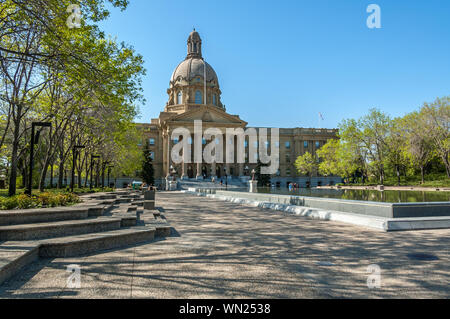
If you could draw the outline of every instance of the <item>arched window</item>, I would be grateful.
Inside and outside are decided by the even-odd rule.
[[[177,95],[177,104],[181,104],[183,103],[182,98],[182,93],[180,90]]]
[[[216,98],[216,94],[214,94],[213,97],[213,105],[215,105],[216,107],[217,103]]]
[[[195,104],[202,104],[202,95],[201,91],[197,90],[195,93]]]

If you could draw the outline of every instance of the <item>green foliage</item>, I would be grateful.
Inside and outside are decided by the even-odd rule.
[[[80,198],[76,195],[71,193],[53,193],[47,192],[45,193],[40,193],[39,195],[30,197],[24,194],[18,195],[11,197],[0,197],[0,210],[25,209],[46,207],[68,206],[81,202]]]
[[[318,161],[317,157],[308,152],[307,152],[303,155],[298,157],[295,162],[294,164],[298,172],[303,175],[308,175],[310,179],[315,171],[318,169]]]
[[[437,182],[433,184],[425,175],[432,172],[441,173],[446,172],[448,180],[450,176],[450,143],[450,97],[445,97],[430,104],[426,103],[419,111],[410,113],[401,118],[392,119],[384,113],[374,109],[370,110],[369,114],[358,119],[346,119],[340,125],[340,139],[330,141],[317,153],[321,160],[319,171],[323,174],[335,174],[353,180],[358,177],[362,177],[361,182],[364,183],[392,185],[409,184],[413,185],[419,177],[422,184],[433,185],[445,185],[449,182]]]
[[[123,9],[127,6],[128,0],[83,0],[75,1],[81,8],[82,15],[81,28],[69,28],[66,23],[70,14],[66,10],[74,1],[68,0],[5,0],[0,3],[0,19],[3,32],[0,38],[0,47],[2,51],[1,91],[5,93],[0,106],[0,173],[8,166],[10,194],[16,194],[16,177],[28,163],[19,163],[20,159],[26,157],[29,147],[29,131],[31,121],[52,121],[52,131],[43,133],[35,151],[35,165],[38,174],[33,174],[33,183],[43,190],[49,164],[61,167],[61,172],[71,168],[70,156],[73,145],[82,145],[86,147],[77,164],[78,175],[87,177],[89,173],[86,164],[92,154],[101,155],[103,163],[107,161],[114,166],[114,175],[119,175],[136,167],[136,146],[128,136],[134,134],[133,121],[139,112],[136,104],[145,102],[142,93],[142,77],[145,73],[143,58],[130,46],[106,36],[96,24],[108,17],[110,5]],[[14,131],[15,126],[19,128],[19,132]],[[131,157],[123,154],[133,154]]]
[[[144,182],[148,185],[154,185],[155,181],[154,176],[154,170],[152,162],[151,153],[149,147],[148,141],[147,140],[146,146],[143,151],[142,167],[141,176]]]

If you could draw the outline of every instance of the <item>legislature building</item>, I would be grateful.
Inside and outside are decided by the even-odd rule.
[[[222,129],[231,128],[249,128],[248,123],[235,114],[228,114],[222,100],[218,76],[212,67],[204,60],[202,50],[202,41],[198,32],[194,30],[190,34],[187,41],[187,56],[175,69],[170,79],[169,87],[167,91],[169,98],[164,110],[160,113],[159,118],[152,119],[151,123],[137,124],[143,135],[142,147],[149,144],[155,172],[155,179],[158,184],[164,183],[167,176],[172,175],[181,180],[188,179],[196,180],[209,179],[214,176],[218,180],[223,179],[225,175],[229,178],[243,181],[248,180],[251,171],[257,164],[249,162],[247,150],[245,155],[246,163],[242,164],[235,163],[188,163],[175,165],[171,160],[170,151],[173,145],[180,141],[171,139],[173,129],[184,126],[193,132],[194,121],[201,119],[204,131],[210,127]],[[278,172],[272,176],[272,183],[278,186],[284,187],[290,182],[298,184],[303,187],[309,186],[309,178],[299,175],[296,171],[294,164],[297,157],[307,152],[313,154],[330,139],[337,138],[337,129],[289,128],[279,128],[280,167]],[[334,184],[342,181],[338,177],[314,175],[311,186]],[[248,149],[248,140],[244,146]]]

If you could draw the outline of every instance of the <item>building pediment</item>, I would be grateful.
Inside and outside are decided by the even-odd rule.
[[[205,123],[216,123],[221,125],[228,124],[234,126],[246,126],[247,122],[243,121],[237,116],[231,115],[220,109],[216,107],[206,106],[202,106],[198,108],[181,114],[174,115],[164,121],[168,124],[187,123],[193,122],[197,120],[200,120]]]

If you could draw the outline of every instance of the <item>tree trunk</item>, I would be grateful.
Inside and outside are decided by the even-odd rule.
[[[48,157],[47,157],[44,162],[44,164],[42,168],[39,184],[39,189],[42,193],[44,191],[45,185],[45,180],[47,175],[48,167],[50,163],[50,161]]]
[[[78,188],[82,188],[82,170],[81,170],[77,168],[78,180]]]
[[[54,178],[53,174],[54,164],[52,161],[50,168],[50,189],[54,188],[53,187],[53,176]]]
[[[57,188],[60,189],[63,187],[63,181],[64,167],[64,163],[62,159],[60,159],[58,173],[58,181]]]
[[[14,129],[13,138],[11,158],[11,168],[10,175],[9,188],[8,195],[13,197],[16,193],[16,184],[17,174],[18,158],[19,140],[20,124],[20,120],[19,121],[15,121],[15,125]],[[20,119],[20,116],[19,116],[21,112],[18,111],[18,118]]]
[[[401,183],[400,176],[400,169],[399,165],[396,165],[396,169],[397,179],[398,185],[399,187]]]
[[[424,165],[421,165],[421,184],[424,184]]]

